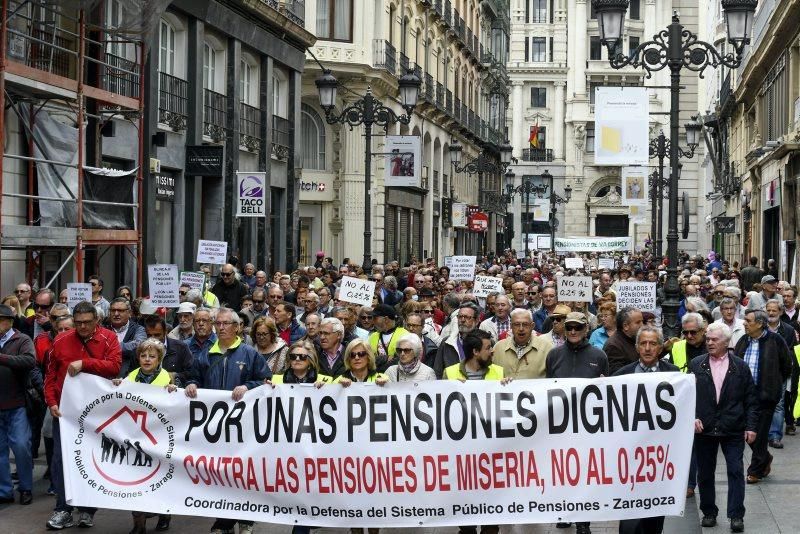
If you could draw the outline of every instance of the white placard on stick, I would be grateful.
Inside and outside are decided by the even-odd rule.
[[[364,306],[371,306],[376,284],[374,281],[365,280],[348,276],[344,276],[341,283],[339,295],[339,300],[357,304]]]
[[[589,276],[566,276],[557,278],[557,294],[558,302],[592,302],[593,298],[592,292],[593,292],[592,278]]]
[[[74,308],[75,305],[83,301],[92,303],[92,287],[90,283],[67,283],[67,304],[70,309]]]
[[[459,281],[470,281],[474,280],[475,274],[475,270],[476,256],[451,256],[450,275],[450,280]]]
[[[615,262],[614,258],[598,258],[598,268],[602,270],[602,269],[615,270]]]
[[[656,282],[619,282],[616,287],[617,305],[618,310],[628,307],[636,308],[642,311],[654,311],[656,308]]]
[[[576,257],[565,257],[565,264],[566,268],[571,269],[584,269],[584,263],[582,258]]]
[[[486,297],[493,292],[504,293],[501,279],[493,276],[476,275],[474,281],[472,293],[473,294],[478,297]]]
[[[171,264],[153,264],[148,266],[148,273],[150,300],[154,306],[175,307],[179,306],[179,281],[177,265]]]
[[[196,261],[199,263],[215,264],[222,265],[226,263],[227,251],[227,242],[223,241],[199,240],[198,243],[198,249]]]
[[[197,290],[204,291],[205,278],[205,274],[201,271],[196,272],[192,271],[180,271],[179,285],[183,286],[184,285]]]

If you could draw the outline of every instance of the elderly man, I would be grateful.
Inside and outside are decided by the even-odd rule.
[[[731,330],[730,344],[729,348],[733,349],[741,337],[745,335],[744,324],[743,320],[737,316],[738,303],[731,298],[725,297],[715,311],[719,310],[720,318],[714,322],[720,324],[724,324]]]
[[[217,340],[208,350],[204,350],[194,362],[192,376],[185,388],[185,395],[190,398],[196,398],[198,388],[232,391],[232,401],[239,402],[247,391],[263,385],[264,381],[271,378],[272,374],[266,364],[266,360],[251,346],[244,343],[237,333],[241,319],[235,311],[229,308],[221,307],[217,313],[214,325],[218,335]],[[217,518],[212,528],[212,533],[217,529],[222,532],[232,531],[237,522],[237,519]],[[238,521],[240,533],[253,533],[253,521]]]
[[[259,270],[255,274],[255,283],[252,289],[260,288],[262,289],[266,289],[268,281],[267,272]]]
[[[542,304],[541,308],[534,313],[534,327],[537,332],[543,332],[543,325],[548,316],[552,314],[557,304],[557,295],[555,287],[548,287],[543,288],[540,292],[541,296]]]
[[[614,334],[610,337],[604,346],[603,350],[608,357],[609,363],[609,370],[612,374],[627,364],[637,361],[639,358],[635,343],[635,338],[637,333],[643,322],[642,312],[634,308],[623,308],[617,312],[617,329]]]
[[[284,293],[283,291],[277,284],[271,283],[267,291],[267,303],[268,309],[265,314],[266,316],[274,317],[275,310],[276,306],[279,302],[283,301]]]
[[[510,317],[511,305],[507,296],[502,294],[496,296],[494,303],[494,315],[490,318],[484,320],[480,325],[480,329],[489,332],[492,336],[493,342],[501,341],[507,338],[511,330],[511,321]]]
[[[33,300],[32,308],[33,314],[19,323],[20,332],[25,334],[33,340],[42,333],[50,330],[52,325],[50,320],[49,313],[52,307],[56,302],[56,297],[54,292],[48,288],[44,288],[37,292]]]
[[[117,297],[111,301],[109,311],[109,325],[111,329],[116,335],[121,347],[122,353],[122,362],[119,376],[124,378],[133,369],[138,367],[138,360],[136,356],[136,350],[139,344],[147,337],[144,328],[136,322],[131,319],[131,312],[130,301],[123,297]]]
[[[319,297],[318,309],[317,310],[322,317],[330,316],[332,310],[331,299],[332,297],[330,289],[327,287],[322,287],[315,292]]]
[[[218,298],[220,307],[229,307],[236,310],[240,309],[241,301],[249,292],[249,287],[244,283],[237,280],[235,270],[233,265],[228,263],[223,266],[220,271],[220,278],[210,291]]]
[[[409,332],[403,328],[397,325],[397,315],[393,307],[387,304],[379,304],[373,311],[375,331],[370,334],[368,341],[376,357],[376,364],[379,372],[384,372],[388,367],[397,363],[396,350],[397,341]]]
[[[690,312],[683,315],[681,322],[683,339],[678,340],[672,345],[668,359],[682,372],[686,372],[688,368],[688,363],[696,357],[706,352],[705,343],[705,336],[706,322],[700,314],[694,312]]]
[[[35,311],[32,304],[32,289],[30,285],[23,282],[16,286],[14,293],[18,300],[20,305],[20,309],[22,310],[25,317],[29,317],[33,316]]]
[[[551,311],[548,316],[551,326],[550,331],[542,335],[541,337],[549,342],[554,347],[559,347],[564,344],[566,338],[565,336],[564,321],[566,317],[572,310],[570,307],[564,304],[557,304]]]
[[[193,319],[193,324],[194,332],[193,336],[187,339],[186,343],[195,360],[199,357],[202,352],[207,350],[217,342],[217,336],[213,330],[213,317],[210,309],[204,308],[200,308],[195,311]]]
[[[533,335],[533,320],[530,310],[517,308],[511,311],[510,318],[511,334],[494,345],[493,354],[493,362],[504,368],[504,376],[519,379],[545,378],[545,361],[552,344],[543,338]],[[502,298],[507,300],[504,295],[497,298]]]
[[[465,302],[459,306],[454,313],[456,314],[457,328],[447,338],[443,338],[436,355],[433,367],[437,377],[441,378],[444,374],[444,370],[448,367],[464,361],[464,354],[463,339],[465,335],[477,327],[479,323],[479,309],[473,302]],[[490,341],[491,336],[487,334]]]
[[[255,266],[251,263],[247,263],[244,267],[243,272],[240,278],[240,281],[247,285],[250,292],[255,286],[256,282],[256,278],[255,274],[256,270]]]
[[[792,371],[791,376],[796,376],[798,365],[794,353],[794,347],[797,343],[797,335],[794,329],[787,323],[782,321],[781,318],[784,312],[784,305],[778,301],[773,299],[766,302],[766,310],[768,317],[768,327],[769,331],[779,335],[784,341],[790,351],[790,360],[792,364]],[[769,433],[768,446],[782,450],[783,446],[782,440],[783,436],[784,413],[787,400],[787,394],[791,395],[792,384],[790,379],[786,386],[786,391],[776,407]]]
[[[688,371],[696,376],[696,412],[694,449],[696,453],[700,499],[700,508],[703,515],[701,526],[710,528],[715,526],[718,510],[715,501],[715,475],[718,449],[721,448],[726,461],[728,482],[727,515],[732,532],[743,532],[745,482],[743,468],[744,442],[752,445],[756,439],[759,425],[759,393],[754,383],[750,365],[729,351],[730,330],[725,324],[713,323],[707,328],[706,341],[708,353],[692,360]],[[750,313],[749,325],[754,319]],[[749,343],[744,339],[740,343]],[[748,326],[749,331],[755,327]]]
[[[335,306],[332,310],[331,315],[338,320],[344,325],[346,337],[368,340],[370,333],[366,330],[357,326],[357,313],[354,308],[347,306]]]
[[[748,310],[745,315],[744,322],[747,336],[741,337],[734,350],[735,355],[743,359],[752,373],[759,405],[759,418],[755,429],[756,438],[750,445],[752,451],[751,462],[747,471],[747,483],[753,484],[770,474],[773,457],[768,451],[768,436],[775,408],[784,396],[785,384],[791,373],[792,366],[788,347],[779,335],[769,331],[769,319],[765,311],[757,310]]]
[[[284,301],[280,301],[275,306],[275,312],[272,316],[275,321],[279,335],[287,345],[290,345],[306,335],[306,330],[296,319],[296,309],[294,305]]]
[[[320,299],[318,295],[313,292],[309,292],[306,296],[304,300],[304,308],[302,312],[297,318],[299,322],[305,324],[305,319],[307,314],[312,314],[317,312],[319,308]]]
[[[439,346],[424,332],[425,326],[425,318],[421,313],[413,312],[407,315],[404,324],[404,328],[410,333],[418,336],[423,347],[423,351],[421,361],[427,365],[432,367]]]
[[[182,341],[186,341],[194,335],[193,320],[195,312],[197,308],[195,304],[188,302],[182,302],[175,313],[175,317],[178,323],[167,335],[168,338]]]
[[[551,378],[596,378],[609,375],[609,366],[607,357],[605,353],[588,342],[588,320],[585,314],[580,312],[571,312],[566,315],[563,325],[566,336],[566,341],[562,346],[551,349],[546,358],[546,377]]]
[[[777,279],[772,274],[766,274],[761,279],[762,292],[751,294],[750,299],[747,305],[748,310],[751,309],[756,309],[765,310],[766,304],[770,299],[774,299],[779,300],[783,305],[783,296],[777,292]]]
[[[322,319],[319,330],[319,337],[318,341],[314,343],[318,355],[319,373],[327,376],[336,377],[341,375],[346,371],[343,355],[347,345],[354,338],[346,333],[345,327],[339,319],[332,317]]]
[[[529,304],[526,299],[527,293],[527,286],[523,281],[513,283],[511,287],[512,305],[513,308],[518,308],[529,309]]]
[[[306,334],[306,338],[314,342],[318,337],[319,329],[321,322],[324,317],[318,312],[307,313],[304,317],[305,321]]]

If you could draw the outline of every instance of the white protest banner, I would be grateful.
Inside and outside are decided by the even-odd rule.
[[[176,307],[180,305],[179,296],[179,281],[177,265],[167,264],[152,264],[148,266],[148,276],[150,300],[154,306]]]
[[[565,267],[569,269],[584,269],[584,263],[582,258],[576,257],[565,257]]]
[[[555,248],[556,252],[573,252],[594,251],[605,252],[619,250],[630,250],[631,246],[631,237],[566,237],[568,238],[555,237]]]
[[[475,274],[475,270],[476,256],[451,256],[450,274],[449,279],[456,281],[470,281],[474,280]]]
[[[385,140],[386,164],[385,187],[419,187],[421,180],[421,141],[419,136],[386,135]]]
[[[204,292],[205,274],[201,271],[196,272],[190,271],[180,271],[179,284],[181,286],[185,285],[193,289],[197,289]]]
[[[649,155],[649,101],[647,89],[643,87],[597,87],[595,95],[595,148],[594,164],[599,165],[648,165]]]
[[[615,259],[613,258],[602,257],[598,259],[598,268],[602,270],[602,269],[615,270]]]
[[[444,259],[444,266],[448,268],[448,269],[452,268],[452,256],[445,256]]]
[[[628,307],[636,308],[642,311],[654,311],[656,308],[656,282],[620,282],[616,285],[617,305],[618,310]]]
[[[90,283],[67,283],[67,304],[70,309],[74,308],[75,305],[83,301],[92,303],[92,287]]]
[[[562,276],[557,278],[557,296],[558,302],[593,302],[593,286],[591,276]]]
[[[505,293],[502,286],[502,279],[492,276],[475,275],[472,293],[473,294],[478,297],[487,297],[489,293],[496,292],[503,294]]]
[[[694,430],[695,376],[682,373],[644,373],[594,379],[516,380],[502,387],[497,381],[431,381],[341,386],[285,385],[258,387],[246,393],[241,401],[231,402],[231,392],[202,388],[194,400],[179,391],[170,395],[163,388],[125,381],[119,387],[95,375],[84,373],[66,378],[61,403],[60,436],[63,444],[66,499],[70,505],[329,527],[441,527],[468,524],[514,524],[612,520],[683,514]]]
[[[525,250],[523,249],[521,249],[516,251],[516,259],[525,259],[526,257]]]
[[[197,263],[217,264],[221,265],[226,263],[227,255],[227,241],[198,240]]]
[[[339,294],[339,299],[343,301],[358,304],[364,306],[372,306],[372,301],[375,290],[376,283],[374,281],[364,280],[359,278],[344,276],[341,282]]]
[[[621,176],[623,193],[622,198],[623,205],[632,206],[647,206],[648,200],[647,192],[649,191],[649,176],[647,172],[647,167],[635,167],[627,166],[622,168]]]
[[[551,250],[551,236],[544,234],[538,234],[537,239],[536,248],[539,250]]]
[[[266,193],[267,189],[265,172],[237,172],[237,185],[238,195],[236,207],[236,217],[266,217]]]

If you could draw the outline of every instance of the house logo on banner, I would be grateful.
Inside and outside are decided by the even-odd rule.
[[[121,390],[102,394],[87,400],[77,420],[80,445],[72,450],[70,456],[80,473],[80,479],[86,486],[83,491],[96,492],[107,496],[111,494],[122,499],[142,496],[143,493],[152,493],[162,490],[175,474],[175,465],[172,460],[175,443],[175,430],[167,417],[152,405],[142,400],[139,396]]]

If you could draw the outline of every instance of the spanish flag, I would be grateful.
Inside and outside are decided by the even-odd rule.
[[[531,126],[530,130],[529,143],[532,148],[539,148],[539,143],[538,136],[540,129],[538,122],[535,125]]]

